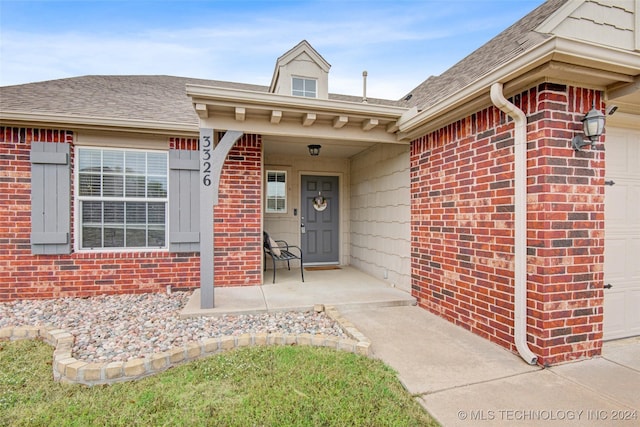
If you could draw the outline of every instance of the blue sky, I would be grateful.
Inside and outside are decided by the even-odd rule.
[[[367,96],[398,99],[431,75],[438,75],[538,6],[544,0],[346,0],[282,1],[162,0],[148,1],[128,0],[42,1],[0,0],[0,86],[92,74],[163,74],[269,85],[276,59],[304,38],[332,65],[329,76],[330,92],[354,95],[362,95],[362,70],[368,70]]]

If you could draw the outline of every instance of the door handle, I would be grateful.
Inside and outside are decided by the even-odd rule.
[[[603,286],[605,290],[606,289],[610,289],[614,286],[611,284],[607,284]]]

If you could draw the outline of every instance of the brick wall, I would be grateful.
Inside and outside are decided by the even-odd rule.
[[[514,252],[513,121],[493,106],[418,139],[411,144],[412,292],[422,306],[473,332],[514,351]],[[541,363],[548,364],[600,354],[602,329],[604,226],[604,152],[599,146],[576,154],[570,147],[570,140],[581,127],[580,120],[595,101],[596,107],[603,108],[599,92],[553,84],[543,84],[510,99],[528,116],[528,342]]]
[[[262,283],[262,243],[261,198],[262,185],[261,152],[262,141],[260,135],[244,135],[231,150],[223,167],[219,193],[219,204],[214,210],[214,221],[215,227],[214,244],[215,280],[217,285],[225,286],[232,285],[258,285]]]
[[[164,291],[167,285],[177,288],[194,288],[199,286],[199,257],[197,253],[170,253],[166,251],[148,251],[101,253],[74,253],[67,255],[32,255],[30,244],[30,142],[65,142],[74,145],[74,132],[58,130],[0,127],[0,271],[3,277],[0,281],[0,302],[23,298],[48,298],[70,296],[82,297],[101,294],[155,292]],[[221,249],[216,251],[216,286],[261,283],[260,266],[261,247],[260,224],[260,161],[261,139],[256,136],[246,136],[231,150],[224,167],[221,188],[221,202],[216,211],[224,212],[217,223],[216,241],[221,243]],[[170,148],[197,149],[197,139],[170,138]],[[247,205],[235,216],[232,212],[238,205],[236,190],[246,187],[248,191],[239,200]],[[247,261],[242,267],[237,264],[238,260]],[[73,212],[72,208],[71,228],[73,237]],[[244,244],[232,246],[241,240]]]

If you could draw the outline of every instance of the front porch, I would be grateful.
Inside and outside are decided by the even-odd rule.
[[[350,266],[342,266],[338,270],[305,270],[305,283],[301,282],[299,269],[294,267],[290,270],[278,269],[276,284],[271,284],[269,280],[261,286],[218,287],[214,289],[214,309],[200,309],[200,290],[196,289],[181,313],[181,317],[236,315],[243,314],[252,314],[281,311],[309,311],[317,304],[344,309],[416,305],[416,299],[406,292],[393,287]],[[270,278],[271,271],[266,272]]]

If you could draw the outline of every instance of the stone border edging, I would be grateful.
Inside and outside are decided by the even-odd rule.
[[[111,384],[139,379],[162,372],[180,364],[241,347],[275,345],[298,345],[324,347],[351,352],[369,357],[371,342],[334,308],[315,305],[314,311],[325,311],[327,315],[341,326],[349,338],[342,338],[320,334],[309,334],[257,333],[209,338],[170,349],[166,351],[152,354],[147,358],[137,358],[124,362],[119,361],[94,363],[81,361],[71,356],[75,337],[69,332],[58,328],[46,327],[7,327],[0,329],[0,340],[40,339],[54,347],[53,358],[53,374],[54,380],[66,383],[83,384],[89,386]]]

